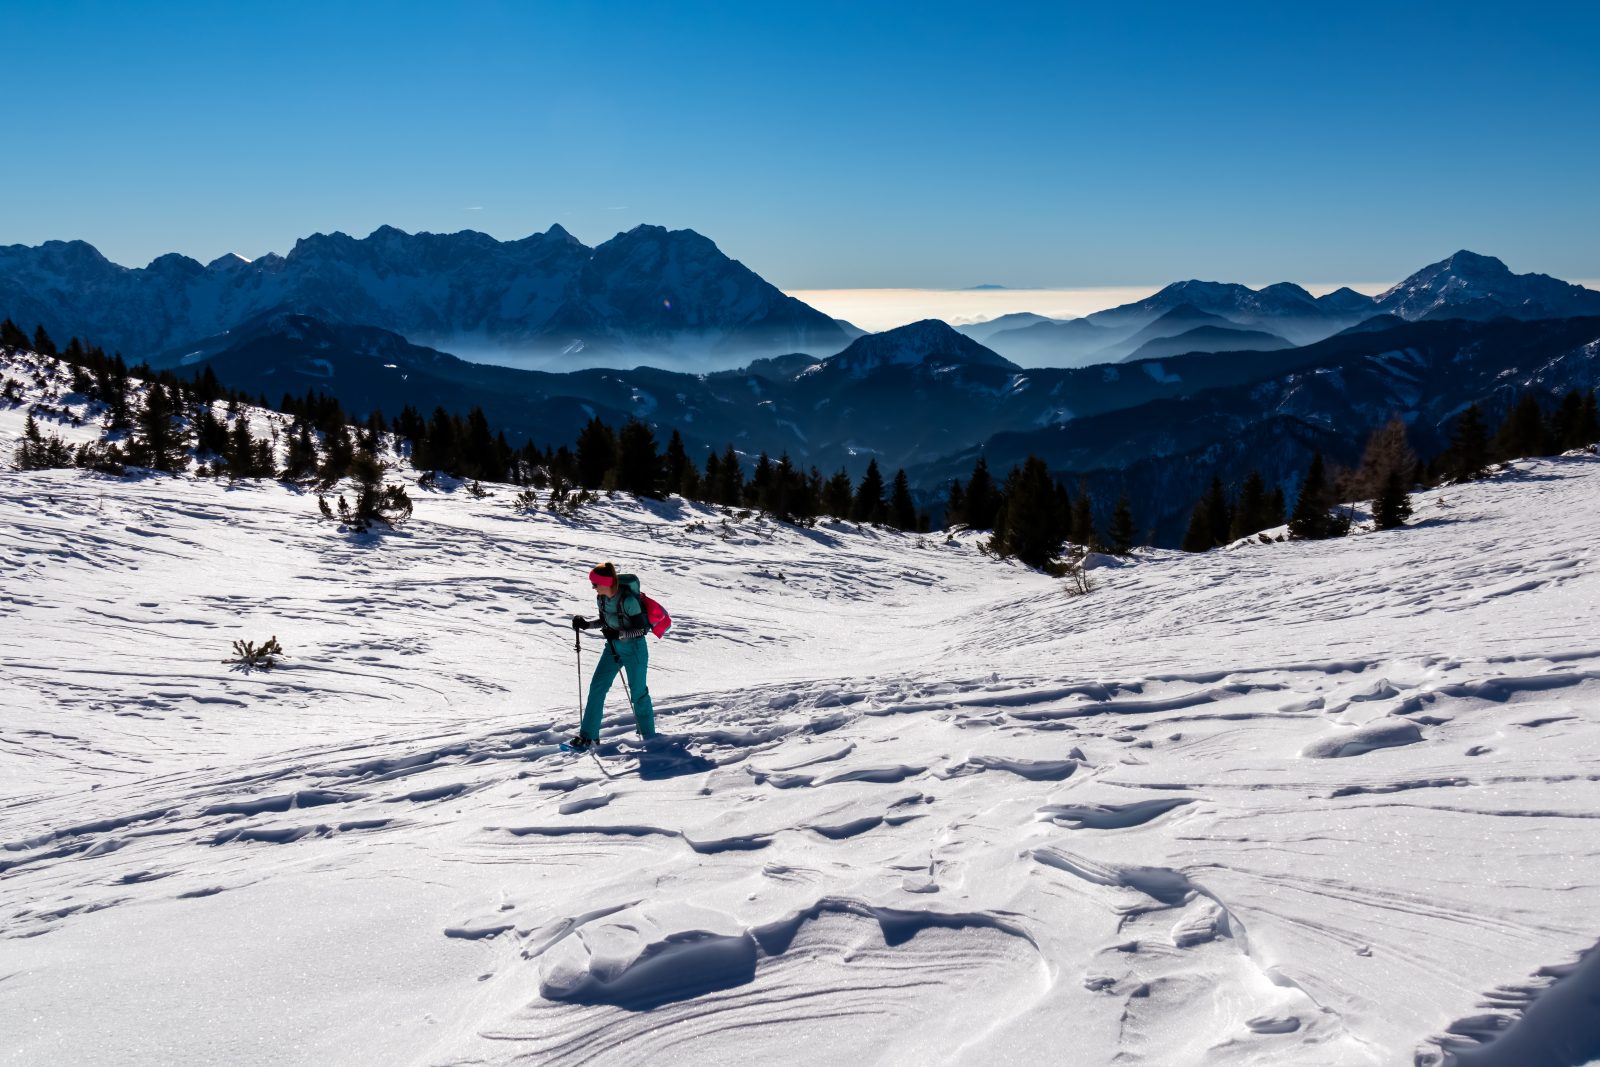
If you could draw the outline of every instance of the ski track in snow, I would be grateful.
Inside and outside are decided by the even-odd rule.
[[[1596,459],[1526,462],[1492,482],[1419,495],[1417,528],[1320,544],[1254,545],[1194,558],[1156,551],[1095,572],[1097,592],[1072,601],[1048,578],[985,558],[967,537],[916,537],[841,526],[799,530],[691,506],[606,501],[575,520],[515,515],[507,499],[418,491],[415,523],[377,544],[336,535],[305,494],[160,477],[122,481],[68,472],[0,475],[0,1063],[314,1063],[515,1064],[1036,1061],[1135,1064],[1527,1063],[1531,1028],[1582,1025],[1583,1001],[1545,988],[1600,936],[1600,640],[1595,631]],[[568,616],[593,609],[582,576],[601,557],[635,570],[676,617],[670,637],[652,644],[652,690],[668,745],[642,750],[625,713],[608,716],[598,758],[560,752],[578,693]],[[289,653],[279,669],[244,673],[223,664],[232,640],[271,634]],[[1524,1017],[1522,1050],[1478,1043]],[[16,408],[0,411],[0,448],[20,429]]]

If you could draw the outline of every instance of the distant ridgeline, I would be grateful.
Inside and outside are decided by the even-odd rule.
[[[127,466],[231,478],[272,478],[330,489],[349,477],[359,485],[357,521],[390,520],[411,510],[402,488],[384,485],[385,462],[407,462],[432,483],[434,471],[465,481],[474,493],[480,480],[527,487],[520,499],[532,508],[547,489],[549,508],[570,508],[600,489],[654,498],[672,494],[707,503],[762,510],[783,521],[809,524],[822,516],[925,532],[931,525],[929,511],[918,507],[902,468],[887,487],[875,459],[857,483],[843,467],[827,478],[814,466],[803,470],[785,453],[775,461],[763,451],[753,465],[730,444],[695,461],[674,429],[663,453],[651,425],[630,416],[619,432],[595,415],[585,424],[572,446],[511,445],[477,407],[464,417],[437,406],[429,418],[409,406],[391,421],[375,408],[354,426],[338,400],[322,393],[285,394],[279,403],[226,388],[208,365],[188,379],[144,366],[132,367],[74,339],[60,352],[41,326],[30,338],[8,319],[0,324],[0,346],[8,370],[30,371],[43,392],[30,409],[26,433],[13,458],[21,469],[75,466],[120,474]],[[1404,422],[1396,417],[1368,437],[1357,466],[1327,465],[1317,450],[1296,493],[1289,533],[1304,538],[1336,536],[1351,529],[1339,502],[1370,499],[1378,526],[1401,525],[1409,514],[1408,492],[1417,486],[1476,478],[1495,461],[1583,447],[1600,438],[1594,389],[1568,391],[1548,414],[1535,391],[1523,391],[1491,439],[1479,404],[1472,403],[1452,421],[1450,444],[1425,461],[1413,451]],[[1038,455],[1030,454],[998,485],[980,453],[968,479],[952,478],[942,505],[942,522],[995,531],[988,544],[997,554],[1048,567],[1068,545],[1123,553],[1137,544],[1171,542],[1138,525],[1126,487],[1108,513],[1092,493],[1090,476],[1078,477],[1074,494]],[[1234,492],[1216,472],[1200,502],[1172,501],[1190,516],[1181,547],[1198,552],[1285,523],[1285,490],[1252,468]],[[68,368],[70,393],[90,403],[105,432],[73,448],[37,421],[74,421],[62,389],[49,387],[55,361]],[[258,438],[246,405],[290,416],[286,425]],[[24,403],[27,380],[0,377],[0,403]],[[1356,442],[1330,434],[1328,440],[1348,454]],[[394,508],[386,513],[374,501],[387,493]]]
[[[1132,538],[1165,545],[1212,543],[1246,526],[1269,527],[1294,501],[1318,454],[1331,493],[1366,493],[1377,474],[1362,458],[1370,436],[1400,418],[1405,452],[1424,458],[1411,482],[1460,475],[1444,456],[1458,441],[1463,413],[1474,405],[1486,427],[1497,426],[1529,396],[1549,425],[1546,445],[1567,441],[1572,409],[1595,387],[1600,353],[1600,294],[1541,275],[1513,275],[1497,260],[1463,252],[1424,269],[1376,299],[1346,290],[1316,299],[1297,287],[1181,282],[1139,302],[1063,324],[1039,316],[957,330],[933,319],[850,341],[819,327],[819,356],[794,351],[714,374],[645,367],[550,373],[467,362],[379,326],[349,322],[329,311],[269,310],[136,377],[250,397],[284,396],[278,407],[333,435],[347,418],[400,437],[417,466],[474,478],[689,495],[803,520],[814,515],[891,518],[905,527],[961,519],[983,527],[995,517],[950,494],[953,482],[971,482],[980,457],[1003,493],[1012,473],[1056,486],[1053,506],[1110,545]],[[725,267],[710,242],[646,227],[590,250],[559,234],[543,235],[514,256],[562,253],[603,272],[611,291],[643,291],[693,261],[707,279]],[[364,241],[315,238],[282,262],[410,264],[408,278],[423,277],[419,246],[445,255],[464,239],[492,263],[513,252],[494,240],[380,231]],[[0,248],[0,295],[37,310],[45,278],[66,279],[83,250]],[[1056,325],[1093,337],[1100,364],[1025,368],[1004,334]],[[371,314],[347,287],[372,273],[338,268],[345,316]],[[157,260],[143,274],[212,275],[239,264],[183,267]],[[1196,349],[1146,358],[1220,338],[1240,344],[1236,350]],[[10,347],[41,347],[13,327]],[[1211,517],[1196,526],[1195,501],[1206,501]],[[882,482],[907,488],[899,506]],[[200,419],[208,457],[216,434]]]

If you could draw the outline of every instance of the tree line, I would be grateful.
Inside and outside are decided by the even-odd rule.
[[[594,415],[572,445],[512,447],[478,407],[464,417],[437,407],[428,418],[409,405],[392,422],[376,409],[363,420],[351,419],[337,399],[310,389],[301,397],[286,393],[277,405],[224,388],[208,365],[189,379],[124,362],[74,338],[60,350],[41,325],[30,337],[8,319],[0,323],[0,347],[58,358],[71,369],[73,389],[107,409],[107,438],[71,448],[30,418],[15,459],[23,469],[77,465],[106,471],[135,466],[176,473],[187,468],[192,450],[197,474],[330,485],[354,476],[367,501],[383,498],[381,454],[391,448],[422,471],[549,490],[556,502],[572,491],[621,491],[653,499],[673,495],[704,503],[761,510],[783,521],[805,524],[827,517],[922,532],[931,528],[930,514],[916,505],[903,468],[887,484],[875,458],[858,482],[842,467],[831,475],[762,452],[746,474],[745,458],[730,445],[695,462],[676,429],[663,450],[649,424],[631,416],[619,431]],[[1192,509],[1181,547],[1196,553],[1287,523],[1290,537],[1312,539],[1347,534],[1352,518],[1340,501],[1369,501],[1378,528],[1400,526],[1410,518],[1409,494],[1417,488],[1481,478],[1496,461],[1558,453],[1600,440],[1595,391],[1570,390],[1548,415],[1533,392],[1523,393],[1492,436],[1476,403],[1454,420],[1449,447],[1426,463],[1416,456],[1398,417],[1371,433],[1357,467],[1340,470],[1314,455],[1289,510],[1282,485],[1269,487],[1259,471],[1249,472],[1235,493],[1217,475]],[[943,524],[990,531],[989,550],[1043,568],[1069,545],[1124,554],[1141,541],[1127,494],[1122,494],[1102,528],[1099,507],[1081,481],[1074,493],[1032,454],[997,484],[980,454],[968,479],[950,482]],[[242,410],[245,404],[279,412],[290,421],[258,438]]]

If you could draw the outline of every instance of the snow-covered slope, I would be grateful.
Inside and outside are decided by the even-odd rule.
[[[44,472],[0,475],[0,1063],[892,1063],[1380,1064],[1436,1061],[1444,1033],[1486,1031],[1485,1015],[1513,1016],[1540,968],[1568,963],[1597,939],[1596,812],[1600,810],[1600,640],[1595,637],[1600,459],[1525,462],[1492,482],[1422,494],[1413,528],[1325,543],[1249,545],[1196,558],[1157,552],[1095,571],[1096,591],[1070,600],[1052,579],[984,557],[969,538],[913,537],[844,525],[803,530],[686,506],[606,501],[571,518],[515,512],[509,499],[413,490],[417,518],[400,532],[365,541],[337,534],[307,497],[274,485]],[[671,746],[639,751],[625,713],[609,718],[599,758],[562,754],[579,688],[568,616],[592,609],[583,574],[601,557],[636,571],[677,622],[652,648],[652,693]],[[288,651],[277,670],[245,673],[224,664],[231,640],[271,635]],[[22,408],[0,405],[0,449],[20,431]],[[1540,1006],[1582,1026],[1582,1012],[1549,995]]]

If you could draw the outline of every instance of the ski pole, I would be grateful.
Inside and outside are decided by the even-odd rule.
[[[576,655],[577,677],[577,695],[578,713],[580,717],[580,724],[583,711],[581,656],[581,645],[578,630],[574,627],[574,647]]]

